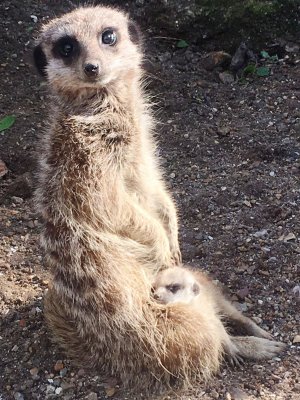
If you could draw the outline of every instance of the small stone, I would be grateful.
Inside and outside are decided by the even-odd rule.
[[[59,387],[55,389],[55,394],[59,395],[63,390],[62,387]]]
[[[218,67],[222,67],[226,68],[230,64],[231,58],[230,54],[227,53],[222,51],[215,51],[206,55],[202,60],[202,64],[205,69],[209,71],[211,71],[216,68]]]
[[[170,178],[173,179],[175,178],[176,174],[174,172],[170,174]]]
[[[22,204],[24,200],[20,197],[14,196],[11,197],[12,202],[14,202],[16,204]]]
[[[111,397],[115,394],[116,390],[116,388],[114,387],[108,387],[106,388],[105,389],[106,395],[109,397]]]
[[[38,19],[39,18],[35,15],[31,15],[30,17],[33,22],[36,23],[37,23]]]
[[[219,77],[222,83],[226,84],[230,84],[234,82],[235,81],[234,77],[230,72],[226,71],[219,73]]]
[[[300,335],[296,335],[293,340],[293,343],[300,343]]]
[[[246,296],[247,297],[249,294],[249,288],[246,287],[241,289],[236,293],[237,297],[241,300],[244,300]]]
[[[62,386],[63,390],[67,390],[74,387],[74,383],[64,381],[61,383],[61,388]]]
[[[250,400],[250,397],[244,391],[239,388],[232,388],[230,391],[231,399],[234,400]]]
[[[60,377],[64,377],[67,373],[68,369],[67,371],[67,368],[64,368],[59,371]]]
[[[23,319],[22,318],[19,322],[19,326],[22,328],[26,327],[26,321]]]
[[[13,352],[16,352],[17,351],[19,347],[16,345],[14,345],[12,349]]]
[[[51,394],[55,393],[55,387],[51,385],[47,385],[46,392],[46,394]]]
[[[300,392],[300,383],[295,383],[293,389],[293,391],[298,392]]]
[[[219,399],[219,394],[216,390],[212,390],[210,393],[211,397],[214,399]]]
[[[83,369],[79,369],[78,373],[76,374],[79,376],[84,376],[85,374],[85,370]]]
[[[31,371],[29,371],[32,376],[34,377],[38,375],[39,369],[36,367],[33,368],[29,370]]]
[[[58,360],[54,366],[54,370],[57,371],[61,371],[64,367],[64,365],[62,361],[60,360]]]
[[[24,400],[24,397],[22,393],[18,392],[14,393],[14,399],[17,400]]]
[[[1,178],[5,175],[7,174],[8,170],[8,168],[7,168],[5,163],[0,159],[0,178]]]
[[[261,229],[263,230],[258,231],[253,234],[253,236],[257,238],[261,238],[267,235],[268,231],[265,229]]]
[[[93,392],[89,393],[85,398],[85,400],[97,400],[98,398],[97,393]]]
[[[289,233],[286,235],[281,235],[278,240],[281,241],[285,242],[285,243],[289,241],[297,239],[296,238],[296,237],[294,233]]]
[[[292,290],[293,294],[298,297],[300,298],[300,285],[296,285]]]
[[[258,302],[259,305],[262,305],[263,304],[263,300],[259,299]]]

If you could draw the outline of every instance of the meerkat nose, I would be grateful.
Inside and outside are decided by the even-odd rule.
[[[97,64],[88,63],[84,65],[84,73],[90,78],[94,78],[98,75],[99,71],[99,65]]]
[[[158,293],[154,293],[153,297],[154,297],[155,300],[159,300],[160,298],[159,294]]]

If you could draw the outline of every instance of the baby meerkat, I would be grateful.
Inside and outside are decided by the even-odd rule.
[[[224,336],[223,344],[225,353],[229,357],[231,361],[238,361],[242,358],[252,358],[257,359],[258,355],[252,354],[246,350],[243,351],[236,349],[236,343],[239,343],[242,337],[229,336],[225,331],[223,319],[227,319],[237,330],[249,335],[270,340],[272,340],[271,334],[259,327],[249,318],[245,316],[233,306],[233,305],[223,294],[221,289],[205,274],[199,270],[191,270],[186,267],[172,267],[159,272],[156,276],[152,286],[152,292],[154,299],[163,304],[188,303],[200,309],[210,310],[220,316],[220,324],[219,328]]]
[[[78,364],[97,368],[99,372],[119,377],[124,386],[139,387],[144,391],[168,385],[176,378],[184,384],[196,379],[207,379],[218,370],[224,350],[224,334],[218,313],[178,303],[171,306],[156,303],[151,296],[151,283],[156,272],[161,269],[180,264],[176,210],[170,195],[166,188],[155,152],[155,143],[152,136],[153,122],[147,97],[143,89],[142,52],[137,28],[125,13],[112,8],[99,6],[79,8],[50,22],[43,27],[34,52],[35,63],[40,74],[46,78],[51,94],[50,121],[41,139],[39,180],[36,195],[37,208],[44,221],[41,237],[46,263],[52,270],[52,284],[45,298],[45,317],[59,343]],[[242,347],[257,354],[271,357],[282,349],[276,342],[247,338]]]
[[[197,281],[193,273],[186,268],[179,267],[175,267],[166,269],[160,272],[156,275],[155,280],[152,285],[152,291],[154,299],[163,304],[168,304],[180,302],[183,303],[189,303],[194,302],[200,295],[200,285]]]

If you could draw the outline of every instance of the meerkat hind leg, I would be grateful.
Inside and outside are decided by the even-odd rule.
[[[268,332],[261,328],[253,321],[249,318],[245,316],[229,301],[221,294],[221,296],[218,302],[219,307],[224,316],[228,318],[238,330],[242,330],[246,334],[257,337],[272,340],[272,335]]]
[[[251,336],[241,337],[239,336],[235,337],[231,336],[231,341],[232,343],[238,351],[238,355],[243,358],[255,360],[260,360],[269,359],[274,357],[284,350],[287,345],[281,342],[277,342],[262,338]]]

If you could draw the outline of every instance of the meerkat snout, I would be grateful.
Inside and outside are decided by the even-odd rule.
[[[84,66],[84,71],[85,75],[89,78],[96,78],[99,74],[99,67],[98,63],[94,62],[92,63],[86,63]]]

